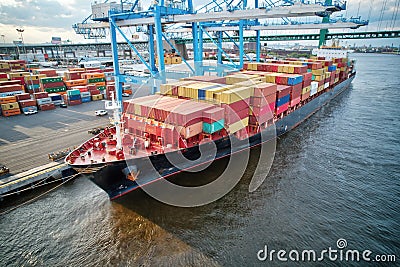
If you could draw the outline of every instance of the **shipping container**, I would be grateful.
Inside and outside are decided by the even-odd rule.
[[[11,102],[13,103],[1,104],[1,109],[4,110],[10,110],[19,109],[19,105],[18,102]]]
[[[102,100],[103,99],[103,95],[102,94],[98,94],[96,95],[92,95],[91,98],[92,96],[92,101]]]
[[[22,93],[24,94],[19,94],[15,95],[15,96],[17,100],[18,101],[27,100],[31,99],[31,98],[30,94],[26,93]]]
[[[29,107],[32,106],[36,106],[36,100],[32,99],[28,99],[30,100],[23,100],[19,101],[19,104],[21,108]]]
[[[17,115],[21,114],[21,112],[19,108],[18,109],[6,110],[2,110],[2,115],[5,117]]]
[[[4,97],[0,97],[0,104],[5,104],[17,102],[17,100],[15,96],[6,96]]]
[[[290,99],[290,95],[285,95],[287,96],[284,96],[280,98],[277,99],[276,106],[278,107],[284,105],[284,104],[289,103]]]
[[[216,107],[209,110],[203,111],[203,115],[202,113],[203,118],[203,122],[210,123],[208,124],[218,121],[223,120],[224,118],[225,109],[220,107]]]
[[[82,103],[81,99],[77,100],[68,100],[68,105],[70,105],[70,106],[82,104]]]
[[[38,106],[39,105],[48,104],[52,102],[52,99],[49,97],[45,98],[41,98],[36,100]]]
[[[203,122],[203,130],[202,130],[204,133],[211,134],[219,131],[223,129],[224,127],[224,119],[220,119],[222,120],[216,121],[211,123]]]
[[[249,117],[247,117],[235,123],[228,126],[228,132],[232,134],[238,131],[247,127],[249,122]]]
[[[46,103],[48,104],[43,104],[39,105],[39,109],[43,111],[46,111],[55,109],[55,104],[53,103]]]

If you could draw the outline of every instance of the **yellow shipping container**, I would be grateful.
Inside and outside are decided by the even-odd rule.
[[[182,62],[182,58],[180,57],[173,57],[171,58],[172,64],[181,64]]]
[[[331,76],[331,72],[326,72],[325,75],[325,79],[328,78],[332,77]]]
[[[10,72],[12,73],[8,73],[9,78],[11,79],[17,77],[24,77],[26,75],[30,75],[30,73],[28,72]]]
[[[33,80],[39,80],[43,78],[46,78],[46,75],[44,74],[40,74],[38,75],[24,75],[24,79],[26,83],[27,82]]]
[[[311,90],[311,86],[306,86],[308,87],[304,87],[302,90],[302,94],[305,94]]]
[[[249,121],[249,117],[247,117],[239,121],[228,126],[228,130],[230,133],[234,133],[248,126]]]
[[[270,83],[276,83],[276,76],[279,76],[283,74],[281,73],[270,73],[266,75],[265,78],[265,82]]]
[[[19,105],[18,102],[12,102],[14,103],[1,104],[1,109],[4,110],[8,110],[19,109]]]
[[[235,88],[234,87],[233,85],[220,85],[206,91],[206,100],[208,100],[211,102],[218,102],[219,104],[220,100],[221,92],[231,89]]]
[[[313,80],[316,81],[320,81],[324,80],[324,75],[315,75]]]
[[[317,92],[323,91],[324,89],[324,85],[318,87],[318,91]]]
[[[259,81],[263,81],[263,79],[258,75],[243,74],[237,73],[238,74],[234,74],[226,76],[226,83],[230,85],[238,83],[244,81],[250,80]]]
[[[238,87],[240,88],[236,88],[229,90],[221,92],[221,97],[220,102],[223,103],[228,104],[235,103],[235,102],[249,98],[252,96],[251,92],[253,91],[254,93],[254,89],[247,87]]]
[[[103,99],[103,95],[101,94],[97,94],[99,95],[92,95],[92,100],[94,101],[98,100],[102,100]]]
[[[315,69],[317,70],[312,70],[312,74],[316,76],[319,76],[324,75],[325,71],[325,69]]]
[[[165,65],[169,65],[172,64],[172,60],[171,57],[164,57],[164,63]]]
[[[235,88],[242,87],[250,87],[255,85],[258,84],[262,83],[263,82],[259,81],[247,80],[249,81],[245,81],[231,85]]]

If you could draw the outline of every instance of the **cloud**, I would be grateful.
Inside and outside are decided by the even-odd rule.
[[[7,0],[0,3],[0,23],[8,25],[26,26],[49,27],[71,29],[71,25],[82,20],[83,18],[87,16],[90,11],[90,4],[80,2],[79,4],[71,5],[71,3],[67,4],[67,1],[41,0],[31,0],[27,1],[21,0]]]

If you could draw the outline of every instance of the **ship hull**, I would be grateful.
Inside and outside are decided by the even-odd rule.
[[[128,163],[124,160],[102,164],[95,166],[98,170],[90,178],[94,183],[109,194],[110,199],[115,199],[139,188],[166,178],[177,174],[188,169],[217,160],[243,150],[260,145],[261,143],[271,141],[263,139],[259,133],[243,140],[239,140],[233,135],[213,141],[217,149],[216,156],[210,160],[205,160],[193,166],[190,160],[197,160],[200,156],[200,147],[196,146],[179,151],[169,152],[172,153],[182,153],[186,158],[190,159],[185,166],[184,162],[178,167],[173,166],[168,159],[168,153],[164,154],[158,154],[143,158],[138,158]],[[355,74],[348,79],[338,84],[333,88],[307,103],[276,122],[273,126],[267,127],[264,131],[272,130],[275,131],[274,137],[282,135],[296,127],[330,101],[348,88],[355,76]],[[138,171],[138,180],[134,181],[127,178],[127,174],[133,169]],[[91,165],[76,166],[80,169],[91,168]]]

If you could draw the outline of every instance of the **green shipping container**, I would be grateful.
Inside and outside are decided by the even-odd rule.
[[[62,87],[57,87],[49,88],[45,89],[46,92],[51,93],[64,92],[66,91],[66,87],[64,86],[60,86]]]
[[[67,94],[68,96],[73,95],[80,95],[81,92],[79,91],[81,90],[75,89],[71,90],[67,90]]]
[[[218,121],[210,124],[208,123],[203,122],[203,132],[210,134],[211,134],[223,129],[224,127],[224,119],[222,119]]]
[[[44,84],[58,82],[63,82],[63,78],[61,77],[49,77],[47,78],[41,78],[40,81],[43,85]]]
[[[88,79],[88,83],[92,83],[105,82],[105,78],[90,78],[92,79]]]
[[[104,91],[106,88],[106,86],[97,86],[97,89],[101,91]]]

